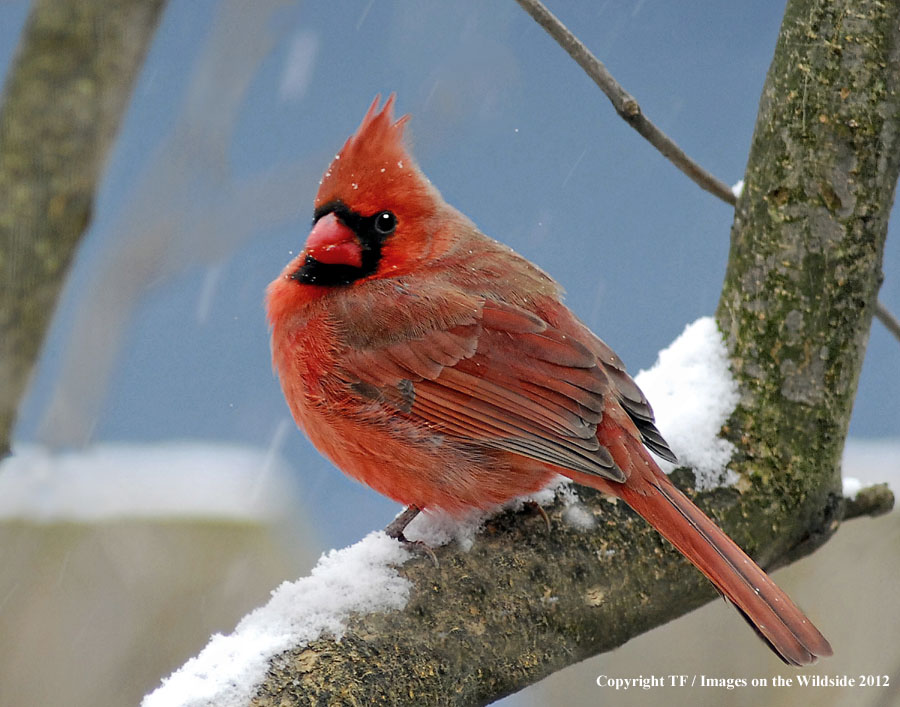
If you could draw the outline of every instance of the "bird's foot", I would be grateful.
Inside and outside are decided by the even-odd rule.
[[[417,516],[420,510],[417,506],[410,505],[387,526],[384,530],[388,536],[397,540],[409,549],[417,551],[426,555],[431,559],[436,569],[440,566],[436,556],[432,549],[425,543],[421,541],[412,541],[406,538],[403,532],[410,522]]]
[[[535,501],[524,501],[524,508],[531,513],[539,515],[543,518],[548,532],[552,531],[552,525],[549,516],[543,507]]]

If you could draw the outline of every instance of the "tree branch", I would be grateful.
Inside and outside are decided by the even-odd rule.
[[[670,138],[645,116],[638,103],[614,78],[605,67],[565,25],[538,0],[516,0],[584,70],[607,96],[618,114],[633,128],[653,145],[665,157],[700,187],[732,205],[736,204],[736,198],[730,187],[696,163]]]
[[[331,702],[368,704],[387,699],[425,705],[483,705],[523,688],[570,664],[621,645],[635,635],[690,611],[715,597],[714,589],[691,565],[630,509],[592,490],[579,488],[578,493],[596,526],[588,532],[568,525],[560,503],[548,508],[553,530],[548,532],[542,517],[521,513],[506,513],[492,520],[467,553],[455,546],[438,547],[439,570],[425,557],[409,561],[398,571],[412,583],[409,604],[401,611],[352,618],[340,642],[325,637],[276,657],[252,704],[258,706],[327,704]],[[740,494],[732,488],[701,494],[699,502],[711,515],[738,502]]]
[[[887,308],[882,302],[876,300],[875,311],[874,313],[877,318],[894,337],[900,341],[900,322]]]
[[[0,116],[0,343],[0,459],[8,453],[11,430],[75,249],[90,221],[94,193],[133,85],[163,8],[165,0],[38,0],[31,9],[17,57],[8,75]]]
[[[860,490],[854,499],[846,499],[843,520],[865,516],[876,517],[889,512],[893,509],[895,498],[887,483],[883,483],[866,487]]]

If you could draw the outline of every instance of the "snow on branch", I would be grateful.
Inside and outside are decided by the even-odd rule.
[[[367,613],[402,609],[406,605],[411,585],[396,572],[394,565],[401,564],[411,555],[398,542],[379,531],[374,532],[350,547],[323,555],[309,577],[284,583],[274,591],[268,604],[248,614],[230,635],[215,634],[204,650],[163,682],[162,686],[144,698],[142,707],[199,706],[236,707],[247,704],[265,675],[271,658],[292,647],[303,645],[323,635],[340,638],[343,634],[345,620],[352,613]]]
[[[734,451],[734,445],[719,436],[719,432],[739,401],[737,385],[729,372],[727,352],[713,317],[703,317],[686,327],[684,331],[670,346],[659,353],[658,360],[651,369],[639,373],[635,379],[653,406],[658,427],[679,459],[679,464],[694,468],[697,489],[707,489],[734,482],[738,477],[725,469]],[[660,458],[660,467],[669,472],[676,466]]]

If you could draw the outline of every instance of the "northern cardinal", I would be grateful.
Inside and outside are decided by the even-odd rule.
[[[779,587],[659,469],[648,449],[665,459],[676,459],[654,424],[652,409],[616,354],[563,305],[561,289],[546,273],[507,247],[483,235],[469,219],[446,202],[419,169],[404,144],[403,131],[409,116],[392,119],[393,95],[380,110],[377,96],[361,123],[325,172],[315,199],[314,224],[302,251],[267,288],[267,302],[274,366],[296,423],[342,471],[408,507],[391,532],[402,540],[403,527],[420,509],[441,509],[455,515],[472,508],[486,509],[540,489],[559,474],[625,501],[692,562],[749,621],[764,640],[788,664],[805,665],[832,653],[829,643]]]

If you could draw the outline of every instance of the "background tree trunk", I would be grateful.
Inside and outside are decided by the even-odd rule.
[[[729,266],[717,317],[726,335],[743,398],[725,431],[739,449],[732,467],[743,474],[739,485],[696,495],[697,502],[764,565],[773,566],[813,550],[835,530],[843,512],[838,466],[878,287],[887,220],[900,165],[897,136],[900,119],[900,5],[864,0],[795,0],[789,4],[763,94],[743,192],[736,213]],[[712,586],[630,511],[585,489],[578,492],[599,524],[592,532],[572,530],[553,509],[553,532],[545,533],[539,521],[507,514],[496,519],[468,553],[451,547],[439,548],[440,570],[425,560],[409,562],[400,571],[414,584],[409,605],[401,612],[356,617],[340,642],[325,638],[294,649],[276,658],[253,704],[268,705],[383,702],[386,696],[419,704],[485,704],[534,682],[565,665],[616,646],[639,633],[682,614],[713,597]]]
[[[0,459],[8,453],[17,408],[27,385],[78,242],[89,225],[95,192],[133,85],[166,1],[162,0],[38,0],[33,4],[16,59],[6,81],[0,115],[0,374]]]

